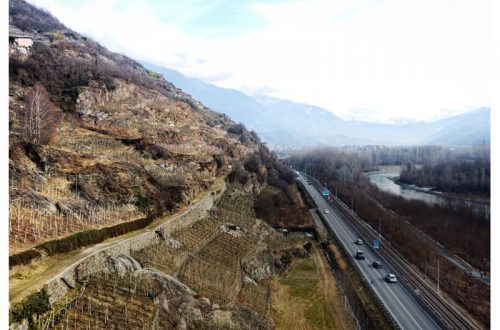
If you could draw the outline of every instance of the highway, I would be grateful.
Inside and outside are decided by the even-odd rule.
[[[318,190],[312,185],[307,183],[306,178],[300,173],[298,179],[302,182],[307,192],[313,199],[326,220],[328,226],[336,234],[337,238],[352,257],[359,270],[394,320],[402,329],[420,329],[424,330],[441,328],[431,315],[419,304],[413,294],[408,291],[400,282],[396,283],[386,283],[385,276],[389,273],[393,273],[382,260],[382,269],[377,269],[372,266],[372,262],[381,259],[367,246],[373,242],[366,242],[362,245],[356,245],[355,241],[359,238],[358,234],[355,230],[345,219],[342,214],[335,209],[326,201]],[[354,257],[357,250],[363,250],[366,260],[359,260]],[[325,209],[330,212],[325,214]],[[398,274],[394,273],[399,280]]]

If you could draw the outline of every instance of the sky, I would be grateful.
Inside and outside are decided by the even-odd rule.
[[[218,86],[232,88],[249,93],[258,93],[322,107],[346,119],[386,122],[429,121],[465,112],[483,106],[489,106],[490,42],[490,2],[482,0],[421,0],[417,1],[391,0],[300,0],[293,1],[231,0],[190,0],[176,1],[154,0],[29,0],[29,2],[50,11],[63,23],[76,31],[90,36],[111,50],[123,53],[133,58],[180,71],[184,75],[195,77]]]

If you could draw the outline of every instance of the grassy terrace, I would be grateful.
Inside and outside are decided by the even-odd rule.
[[[273,296],[271,310],[271,316],[275,323],[276,329],[347,329],[352,328],[349,318],[342,306],[342,298],[336,289],[334,279],[328,272],[326,262],[316,247],[313,251],[313,258],[305,259],[297,259],[293,261],[290,270],[271,282]]]

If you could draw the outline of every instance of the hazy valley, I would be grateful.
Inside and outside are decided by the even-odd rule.
[[[314,106],[275,98],[263,95],[248,95],[233,89],[221,88],[194,78],[187,77],[176,71],[147,63],[143,65],[153,69],[162,74],[175,85],[216,111],[223,113],[240,122],[250,129],[256,131],[272,148],[289,150],[297,147],[357,145],[435,145],[464,146],[490,144],[490,108],[474,109],[464,114],[431,122],[412,122],[405,124],[386,124],[363,121],[347,121],[327,110]],[[403,114],[405,109],[400,109]]]

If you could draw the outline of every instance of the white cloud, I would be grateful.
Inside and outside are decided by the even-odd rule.
[[[428,0],[414,1],[389,0],[385,1],[336,1],[318,0],[256,5],[252,9],[258,11],[268,20],[268,26],[255,32],[226,38],[203,40],[161,20],[146,2],[141,0],[116,1],[84,1],[77,9],[66,6],[62,0],[35,0],[34,2],[50,10],[66,24],[78,31],[91,35],[110,49],[123,52],[136,59],[142,59],[176,69],[185,74],[211,80],[220,86],[252,90],[266,89],[274,96],[321,106],[346,117],[363,117],[363,112],[348,113],[356,109],[366,109],[367,118],[385,121],[395,118],[405,118],[427,120],[441,116],[451,109],[458,113],[475,106],[488,105],[489,53],[489,1]]]

